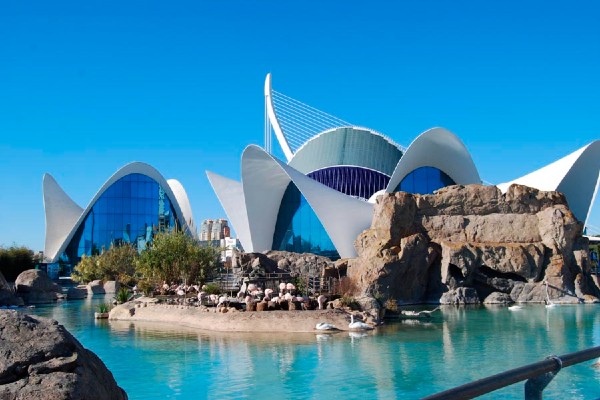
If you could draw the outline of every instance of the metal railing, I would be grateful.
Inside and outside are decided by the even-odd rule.
[[[527,365],[485,378],[451,389],[425,397],[421,400],[428,400],[441,399],[448,400],[469,399],[483,395],[519,382],[527,380],[525,384],[524,398],[527,400],[542,399],[542,393],[544,389],[561,369],[567,367],[600,357],[600,346],[560,356],[551,356],[542,361]]]

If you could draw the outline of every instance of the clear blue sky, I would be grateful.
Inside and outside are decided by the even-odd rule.
[[[266,72],[273,72],[273,86],[281,92],[344,119],[382,132],[406,146],[425,129],[441,125],[457,134],[471,152],[483,179],[495,183],[511,180],[547,164],[600,137],[600,3],[595,1],[468,1],[217,1],[213,2],[93,1],[33,1],[5,0],[0,5],[0,245],[20,244],[42,251],[45,225],[41,186],[43,173],[50,172],[77,203],[84,207],[109,176],[129,161],[144,161],[156,167],[167,178],[178,178],[188,192],[197,224],[203,219],[226,217],[204,174],[207,169],[239,180],[239,160],[245,145],[263,142],[263,83]],[[600,227],[600,207],[596,206],[589,223]]]

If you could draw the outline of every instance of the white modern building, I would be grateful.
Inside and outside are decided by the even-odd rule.
[[[113,245],[129,243],[141,251],[147,246],[156,232],[177,227],[196,238],[196,232],[191,208],[185,189],[177,180],[171,179],[167,180],[155,169],[146,163],[134,162],[123,166],[105,182],[85,208],[80,207],[66,194],[50,174],[45,174],[43,178],[43,193],[46,223],[45,256],[48,263],[55,263],[59,261],[72,266],[76,265],[82,256],[97,254]]]
[[[209,180],[245,250],[249,252],[280,250],[315,253],[332,257],[352,257],[356,255],[353,244],[359,233],[370,226],[375,196],[379,193],[401,191],[426,194],[448,185],[483,183],[468,150],[457,136],[443,128],[433,128],[422,133],[405,149],[383,135],[370,129],[356,126],[306,105],[272,89],[270,73],[265,82],[265,149],[251,144],[244,150],[241,160],[241,183],[207,171]],[[598,188],[600,165],[600,141],[595,141],[564,158],[514,181],[498,185],[503,191],[512,183],[519,183],[545,190],[557,190],[564,193],[575,216],[585,223]],[[285,158],[281,160],[271,155],[271,129],[277,139]]]

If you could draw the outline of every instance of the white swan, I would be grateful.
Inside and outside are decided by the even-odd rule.
[[[523,308],[522,306],[518,305],[513,305],[508,307],[508,309],[511,311],[515,311],[522,310]]]
[[[328,323],[320,322],[321,323],[317,323],[315,329],[318,330],[322,331],[333,330],[337,330],[337,328],[333,325]]]
[[[349,325],[348,326],[349,329],[358,330],[371,330],[374,328],[373,327],[363,322],[359,321],[354,322],[354,316],[355,315],[351,314],[351,321]]]
[[[546,298],[546,303],[545,307],[548,308],[552,308],[556,306],[556,304],[550,300],[548,288],[548,282],[546,281],[543,283],[545,284]]]

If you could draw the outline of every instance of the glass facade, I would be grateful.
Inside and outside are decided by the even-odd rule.
[[[312,209],[304,197],[293,183],[290,183],[285,192],[280,206],[275,229],[272,249],[286,251],[301,253],[312,253],[325,256],[334,259],[338,259],[339,255],[336,249],[321,223]]]
[[[436,190],[449,185],[454,185],[455,183],[447,174],[437,168],[428,166],[424,166],[414,170],[403,179],[398,186],[395,191],[401,191],[418,194],[431,194]]]
[[[107,249],[113,244],[130,243],[140,251],[146,248],[147,243],[151,242],[154,233],[160,230],[168,230],[175,226],[176,216],[171,202],[163,189],[156,181],[142,174],[130,174],[113,183],[98,199],[91,208],[61,257],[61,261],[74,265],[79,261],[82,255],[90,255],[99,254],[103,249]]]
[[[348,195],[365,199],[369,199],[375,193],[386,188],[389,181],[390,177],[382,173],[369,169],[353,166],[335,166],[311,172],[307,176],[331,188]]]

